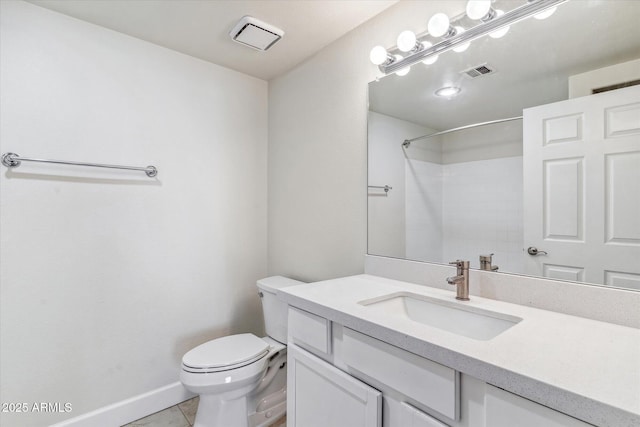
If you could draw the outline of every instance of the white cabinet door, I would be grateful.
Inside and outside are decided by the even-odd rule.
[[[527,109],[524,113],[524,192],[525,205],[524,218],[525,265],[528,274],[553,278],[604,284],[611,286],[640,289],[640,211],[640,85],[613,91]],[[548,254],[535,256],[528,255],[526,247],[534,247]]]
[[[293,344],[289,344],[288,349],[287,408],[287,427],[381,427],[381,419],[382,397],[380,392],[357,380]]]
[[[485,399],[485,426],[494,427],[590,427],[590,425],[564,414],[493,386],[487,384]]]

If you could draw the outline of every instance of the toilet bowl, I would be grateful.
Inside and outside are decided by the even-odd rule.
[[[194,427],[268,427],[283,417],[286,410],[286,364],[287,304],[279,301],[276,296],[277,289],[303,283],[278,276],[260,280],[257,284],[262,302],[266,331],[269,336],[261,338],[249,333],[226,336],[204,343],[183,355],[180,379],[186,389],[200,396]]]

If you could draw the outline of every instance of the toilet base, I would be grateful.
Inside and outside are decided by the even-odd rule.
[[[200,395],[200,400],[193,427],[267,427],[273,424],[284,416],[286,412],[286,387],[262,399],[262,404],[257,408],[256,412],[252,413],[247,417],[247,397],[243,396],[236,399],[228,400],[221,400],[219,396],[209,395]]]
[[[285,387],[263,398],[260,404],[257,408],[255,412],[249,415],[249,427],[268,427],[283,417],[286,412],[286,387]]]
[[[213,395],[200,395],[200,399],[193,427],[249,427],[247,416],[247,399],[245,395],[238,398],[230,400],[222,400],[219,396]]]

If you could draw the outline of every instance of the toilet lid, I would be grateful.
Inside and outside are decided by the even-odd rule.
[[[185,354],[183,358],[183,364],[188,367],[200,369],[205,368],[221,368],[241,364],[248,361],[262,357],[268,352],[269,344],[265,341],[252,334],[237,334],[216,339],[205,343],[193,349]]]

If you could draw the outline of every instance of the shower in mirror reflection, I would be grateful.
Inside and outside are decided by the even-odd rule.
[[[622,263],[630,257],[640,260],[640,191],[634,190],[640,181],[640,148],[632,146],[640,139],[640,128],[633,105],[640,105],[640,94],[625,98],[621,89],[609,93],[613,100],[604,110],[604,118],[593,120],[587,115],[566,114],[582,120],[557,120],[550,116],[531,128],[546,132],[547,146],[559,150],[596,140],[587,136],[586,129],[597,123],[609,123],[598,135],[610,134],[597,147],[617,147],[620,152],[606,154],[606,158],[594,162],[606,169],[591,172],[584,168],[594,161],[582,163],[555,161],[536,165],[537,170],[554,175],[553,184],[540,191],[547,197],[547,230],[538,229],[538,236],[549,235],[543,243],[525,239],[525,202],[545,199],[524,188],[525,169],[533,162],[523,151],[523,138],[532,134],[518,122],[491,125],[482,129],[443,132],[477,123],[522,116],[524,110],[546,105],[551,108],[559,102],[590,95],[592,90],[640,80],[640,28],[637,24],[640,1],[597,2],[565,2],[546,20],[527,19],[511,26],[508,36],[498,41],[490,37],[475,40],[463,55],[445,54],[428,67],[414,66],[415,70],[401,79],[391,76],[369,84],[369,178],[371,183],[383,181],[394,187],[394,197],[386,200],[369,198],[369,254],[441,263],[457,258],[471,259],[473,268],[480,268],[479,255],[492,253],[500,272],[529,274],[640,290],[638,263]],[[619,252],[613,258],[618,265],[608,267],[595,279],[584,273],[598,263],[591,259],[583,270],[581,264],[587,257],[568,262],[552,260],[562,249],[549,249],[559,241],[578,242],[585,239],[560,238],[555,224],[564,224],[555,212],[582,212],[583,225],[594,223],[598,211],[607,216],[610,225],[599,227],[606,245],[592,252],[596,255],[611,248]],[[580,176],[584,191],[589,192],[592,185],[609,186],[622,180],[626,185],[607,195],[578,199],[556,193],[561,188],[569,188],[572,181],[555,180],[560,176]],[[594,200],[606,202],[604,207],[570,206],[558,210],[558,201]],[[436,90],[449,86],[461,87],[461,91],[454,99],[435,96]],[[481,67],[491,68],[493,72],[473,78],[466,72]],[[549,255],[530,256],[527,247],[535,247]],[[465,194],[466,205],[456,205],[456,194]],[[578,125],[584,142],[572,141]],[[497,13],[503,9],[503,2],[491,2]],[[435,135],[419,140],[413,140],[424,135]],[[535,273],[528,264],[540,269]]]

